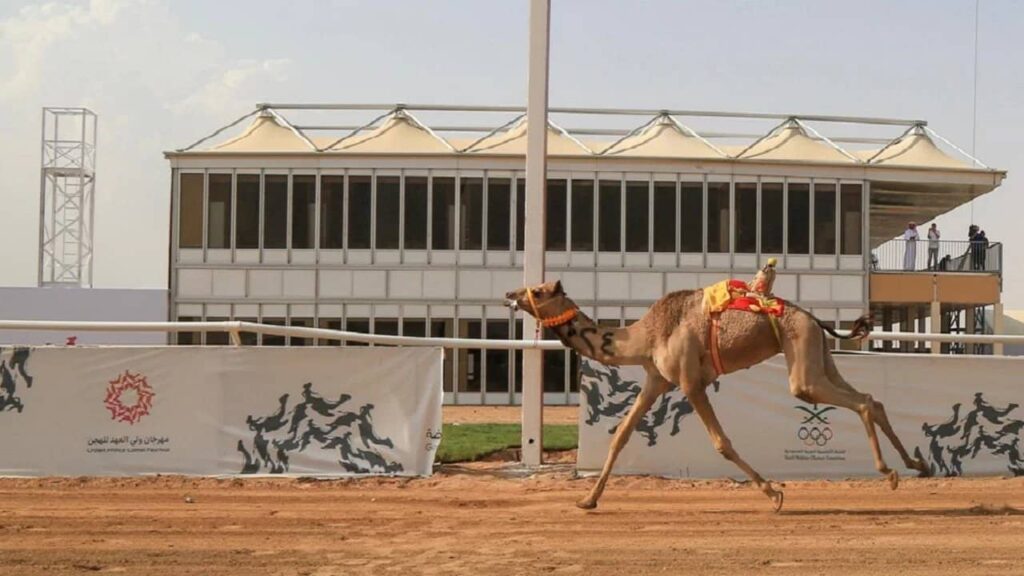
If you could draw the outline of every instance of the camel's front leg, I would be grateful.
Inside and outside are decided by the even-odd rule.
[[[613,437],[606,460],[598,480],[588,496],[578,502],[577,506],[583,509],[595,509],[599,499],[603,492],[618,455],[626,444],[632,432],[657,398],[669,389],[670,384],[652,369],[648,369],[647,378],[635,402],[626,416],[619,424]]]
[[[781,510],[783,502],[783,493],[772,488],[771,484],[767,481],[740,457],[725,434],[714,412],[704,388],[700,386],[698,389],[688,391],[687,396],[690,402],[700,417],[707,430],[715,449],[727,459],[731,461],[744,471],[763,493],[769,497],[772,501],[776,512]]]

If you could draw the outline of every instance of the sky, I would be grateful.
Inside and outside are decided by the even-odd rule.
[[[251,110],[256,102],[394,102],[525,105],[528,0],[463,1],[247,0],[0,0],[0,286],[30,286],[36,284],[41,107],[86,105],[99,115],[94,284],[98,287],[166,287],[170,171],[162,152],[186,145]],[[979,0],[976,141],[973,145],[975,0],[741,1],[646,1],[552,0],[550,98],[552,106],[698,109],[919,118],[984,161],[1010,174],[999,190],[937,219],[946,239],[963,239],[972,216],[992,240],[1006,244],[1004,294],[1007,308],[1024,308],[1024,269],[1014,258],[1024,247],[1019,172],[1024,175],[1024,74],[1019,73],[1024,57],[1024,3],[1011,0]]]

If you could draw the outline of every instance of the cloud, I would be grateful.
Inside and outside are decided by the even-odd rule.
[[[121,11],[126,7],[143,4],[146,0],[91,0],[87,6],[65,3],[31,4],[23,8],[14,16],[0,22],[0,44],[12,62],[13,73],[8,75],[6,80],[0,80],[0,97],[12,98],[31,90],[39,83],[41,65],[49,48],[62,39],[79,34],[87,34],[114,22]]]
[[[0,271],[0,284],[29,285],[35,284],[38,225],[40,109],[44,106],[87,106],[99,115],[98,167],[96,191],[95,270],[96,286],[166,287],[169,167],[161,152],[181,145],[250,109],[257,99],[274,96],[285,84],[291,61],[284,54],[245,54],[245,58],[231,57],[230,34],[213,40],[190,28],[177,12],[178,0],[27,0],[23,7],[0,19],[0,172],[4,176],[0,193],[5,218],[0,226],[0,246],[18,246],[24,249],[8,251]]]
[[[224,71],[197,89],[194,93],[175,103],[171,108],[174,112],[182,114],[197,113],[222,119],[226,119],[237,114],[240,109],[253,104],[251,95],[261,86],[267,83],[281,83],[287,80],[287,71],[291,64],[289,59],[278,58],[259,61],[241,61],[235,66]]]

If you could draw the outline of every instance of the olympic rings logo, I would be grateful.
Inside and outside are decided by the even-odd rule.
[[[829,426],[821,427],[815,426],[811,427],[801,426],[798,431],[797,435],[799,439],[803,441],[806,446],[813,446],[824,447],[833,437],[833,431]]]

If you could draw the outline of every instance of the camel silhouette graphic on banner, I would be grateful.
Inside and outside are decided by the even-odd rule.
[[[639,381],[623,379],[619,368],[599,365],[585,360],[581,364],[581,375],[580,388],[587,410],[586,425],[595,426],[604,418],[613,424],[608,430],[608,434],[614,434],[622,418],[632,405],[641,389]],[[636,426],[636,431],[647,440],[647,446],[656,446],[659,434],[671,423],[670,436],[677,436],[680,432],[683,419],[694,412],[692,406],[684,395],[677,389],[673,389],[662,396],[652,408]],[[713,389],[719,390],[716,382]]]
[[[17,395],[19,382],[24,382],[26,388],[31,388],[33,383],[33,377],[28,374],[26,365],[31,353],[30,348],[14,348],[9,355],[5,354],[4,350],[0,347],[0,412],[11,411],[22,412],[25,406],[21,397]]]
[[[927,460],[933,474],[941,474],[948,477],[962,475],[964,461],[976,458],[984,450],[987,454],[1006,457],[1008,471],[1015,476],[1024,476],[1024,461],[1021,450],[1021,433],[1024,428],[1024,420],[1009,418],[1019,405],[1011,402],[1003,408],[997,408],[986,401],[979,391],[974,397],[973,408],[960,416],[964,406],[960,403],[953,405],[951,418],[944,422],[932,424],[925,422],[921,428],[928,439]],[[915,456],[924,459],[922,448],[916,447]]]
[[[245,440],[239,440],[236,447],[242,458],[241,474],[271,473],[279,474],[288,472],[292,455],[310,450],[332,453],[336,457],[341,470],[354,474],[386,473],[391,474],[404,471],[402,464],[388,459],[379,449],[393,449],[394,445],[391,439],[379,435],[374,427],[372,416],[374,404],[364,404],[358,410],[348,411],[342,407],[353,398],[348,394],[341,394],[335,401],[325,398],[314,390],[312,383],[305,383],[299,395],[300,400],[289,408],[290,393],[279,396],[277,409],[265,416],[248,415],[245,423],[254,436],[247,447]]]

